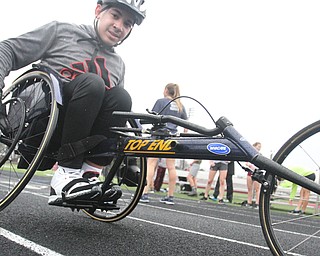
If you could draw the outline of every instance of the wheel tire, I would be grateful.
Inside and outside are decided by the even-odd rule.
[[[58,109],[53,86],[51,79],[47,74],[41,71],[31,71],[23,75],[13,82],[12,86],[5,92],[2,101],[4,102],[8,101],[6,112],[7,119],[10,120],[10,125],[16,124],[9,129],[13,131],[11,134],[4,130],[0,137],[0,146],[2,154],[0,156],[0,211],[6,208],[19,194],[30,180],[40,164],[42,159],[56,126],[58,115]],[[17,102],[23,101],[19,104],[11,104],[12,98],[17,98]],[[23,168],[18,168],[18,164],[24,162]]]

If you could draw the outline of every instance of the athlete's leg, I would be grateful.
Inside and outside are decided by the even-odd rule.
[[[208,198],[208,195],[210,190],[215,176],[217,171],[212,169],[210,169],[207,183],[205,192],[204,197],[207,198]]]
[[[219,173],[220,182],[219,193],[218,199],[220,200],[223,199],[224,195],[225,187],[227,172],[227,170],[220,170]]]
[[[170,158],[166,159],[166,163],[169,175],[169,185],[168,196],[173,196],[175,189],[177,176],[176,172],[175,163],[175,159],[168,159]]]
[[[144,189],[143,194],[147,194],[151,185],[152,184],[155,171],[156,165],[157,167],[158,158],[148,158],[147,161],[147,183]]]
[[[248,193],[247,198],[247,204],[251,205],[252,204],[253,192],[252,188],[253,184],[253,180],[252,180],[251,176],[247,175],[247,189]]]

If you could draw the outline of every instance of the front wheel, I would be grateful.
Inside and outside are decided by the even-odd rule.
[[[126,166],[130,166],[130,160],[134,160],[137,170],[134,175],[129,175],[125,172],[118,171],[117,175],[113,178],[113,183],[119,185],[122,192],[122,196],[117,201],[115,205],[114,209],[105,210],[97,209],[93,209],[83,210],[83,212],[92,218],[99,221],[108,222],[114,222],[120,220],[124,218],[133,211],[136,206],[139,202],[140,198],[145,186],[145,182],[147,173],[146,158],[131,158],[125,157],[122,164],[122,169],[126,169]],[[130,176],[134,176],[137,178],[130,178]]]
[[[312,192],[310,193],[309,200],[305,199],[300,201],[300,195],[307,198],[307,194],[306,190],[299,187],[295,199],[292,203],[288,204],[292,186],[288,181],[282,180],[274,174],[267,172],[265,177],[271,185],[267,188],[262,186],[260,196],[260,219],[264,235],[268,244],[274,255],[318,255],[320,250],[320,228],[319,205],[319,195]],[[320,153],[320,120],[306,127],[301,130],[289,139],[280,149],[275,156],[273,160],[290,169],[299,167],[307,171],[307,173],[300,173],[304,176],[311,171],[315,173],[315,182],[319,185]],[[303,204],[308,205],[305,211]],[[299,209],[300,203],[302,205]],[[300,210],[297,212],[293,210]]]

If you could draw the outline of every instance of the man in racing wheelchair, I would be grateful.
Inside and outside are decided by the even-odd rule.
[[[130,111],[132,103],[130,95],[124,88],[124,80],[125,66],[122,59],[115,51],[115,47],[122,43],[130,34],[134,25],[140,25],[145,17],[145,13],[142,9],[144,0],[99,0],[95,9],[95,18],[93,26],[68,24],[55,21],[20,36],[0,42],[0,87],[4,88],[4,79],[12,70],[16,70],[40,60],[40,65],[44,66],[57,73],[62,86],[63,104],[62,110],[63,122],[61,137],[61,146],[58,153],[58,167],[51,181],[51,190],[48,203],[52,205],[61,205],[63,201],[86,200],[98,198],[104,201],[113,201],[120,197],[122,193],[119,187],[113,186],[102,195],[101,184],[98,178],[104,166],[108,165],[111,160],[107,158],[85,158],[85,150],[91,149],[86,147],[75,154],[74,149],[80,142],[95,135],[112,136],[108,131],[108,127],[115,126],[125,126],[126,120],[112,118],[112,112],[116,110],[121,111]],[[101,140],[93,143],[90,147],[99,148]]]

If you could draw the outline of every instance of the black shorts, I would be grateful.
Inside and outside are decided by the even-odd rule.
[[[215,165],[211,165],[210,168],[210,170],[214,171],[227,170],[228,168],[228,164],[221,162],[217,162],[219,163],[215,163]]]
[[[315,181],[316,175],[315,177],[315,173],[312,173],[312,174],[305,176],[307,178],[313,181]]]

